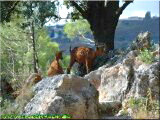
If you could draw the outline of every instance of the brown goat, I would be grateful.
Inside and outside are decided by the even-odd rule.
[[[54,60],[53,61],[50,66],[48,72],[48,76],[51,76],[49,77],[59,74],[63,74],[64,73],[62,68],[59,63],[59,60],[62,59],[63,59],[62,54],[63,51],[59,51],[61,52],[57,52],[56,55],[56,59]]]
[[[70,52],[71,58],[69,67],[67,69],[67,74],[69,74],[71,69],[71,68],[76,61],[77,63],[85,65],[87,73],[89,73],[93,64],[94,61],[97,56],[100,56],[104,54],[104,48],[100,47],[102,48],[99,48],[97,47],[95,52],[92,48],[85,47],[83,46],[79,47],[75,47],[75,48],[71,50],[71,46],[70,48]]]

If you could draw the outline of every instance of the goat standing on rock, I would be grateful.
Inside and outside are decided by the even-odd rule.
[[[76,61],[77,63],[85,65],[87,73],[88,73],[90,72],[94,61],[97,56],[100,56],[104,54],[104,48],[102,47],[99,48],[98,46],[96,49],[96,51],[95,51],[91,48],[86,47],[82,46],[80,47],[75,47],[75,48],[71,50],[71,46],[70,48],[70,52],[71,58],[69,67],[67,69],[67,74],[69,74],[71,69],[71,68]]]
[[[48,71],[48,75],[49,77],[59,74],[63,74],[64,73],[62,68],[59,63],[59,60],[64,58],[62,56],[63,51],[59,51],[61,52],[57,52],[56,55],[56,59],[52,62]]]

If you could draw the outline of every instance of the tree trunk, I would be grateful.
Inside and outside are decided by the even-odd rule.
[[[114,43],[115,29],[112,27],[111,29],[110,25],[108,25],[110,29],[95,27],[93,27],[92,32],[93,30],[93,34],[95,41],[96,46],[103,46],[107,49],[105,50],[113,50],[114,48]],[[113,24],[115,23],[110,23]]]
[[[106,48],[106,52],[107,52],[114,49],[114,39],[116,27],[118,23],[119,18],[123,11],[133,0],[128,1],[126,0],[122,6],[119,6],[119,0],[111,1],[106,0],[104,1],[87,1],[84,5],[84,2],[79,3],[74,1],[70,1],[71,5],[75,7],[79,12],[82,16],[85,19],[89,22],[91,30],[93,33],[94,38],[96,46],[103,46]],[[83,68],[79,67],[81,73],[82,70],[82,74],[80,73],[81,75],[85,74]],[[82,7],[83,6],[85,7]]]
[[[124,4],[121,7],[119,4],[119,0],[115,0],[117,1],[87,1],[86,4],[82,3],[85,7],[81,7],[78,3],[74,1],[70,1],[71,5],[73,6],[80,12],[84,19],[86,19],[89,23],[94,36],[96,45],[99,46],[104,45],[104,47],[108,50],[113,50],[114,48],[114,39],[116,27],[120,16],[125,8],[132,2],[133,2],[133,0],[127,1],[125,0]]]
[[[31,36],[32,40],[33,54],[33,60],[34,72],[37,73],[38,73],[38,61],[37,54],[35,46],[35,39],[34,35],[35,37],[34,33],[35,35],[34,29],[34,25],[33,20],[31,24],[31,29],[32,33]]]
[[[116,15],[116,11],[118,8],[118,3],[114,2],[108,2],[108,7],[104,7],[104,2],[99,2],[95,3],[91,2],[92,3],[88,4],[90,6],[88,11],[91,11],[87,13],[87,17],[86,18],[90,24],[90,27],[93,33],[94,38],[95,40],[96,46],[99,46],[104,45],[104,47],[108,50],[113,50],[114,48],[114,40],[115,32],[119,17],[120,16]]]

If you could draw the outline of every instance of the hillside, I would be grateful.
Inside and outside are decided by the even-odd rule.
[[[23,110],[22,114],[30,115],[33,114],[68,114],[71,118],[76,119],[96,119],[100,118],[102,119],[111,118],[115,118],[119,119],[122,117],[126,119],[132,118],[133,119],[157,119],[159,116],[159,102],[158,104],[159,96],[159,88],[158,69],[159,59],[153,59],[159,57],[159,51],[152,59],[152,63],[148,64],[140,59],[141,51],[138,49],[146,49],[150,40],[150,34],[147,32],[141,33],[137,36],[138,39],[128,49],[128,51],[121,51],[121,53],[118,49],[119,53],[114,50],[115,52],[112,51],[113,56],[108,57],[108,59],[105,59],[105,64],[96,70],[89,73],[82,77],[77,76],[72,74],[66,74],[56,75],[52,77],[46,77],[39,82],[33,86],[34,95],[32,99],[27,103]],[[152,52],[158,51],[160,49],[158,48],[152,50]]]
[[[158,43],[159,39],[159,19],[160,18],[156,17],[149,20],[141,19],[135,20],[137,19],[131,20],[133,19],[121,20],[119,22],[116,30],[115,37],[115,46],[116,48],[127,47],[133,39],[135,39],[138,34],[138,33],[147,31],[151,32],[151,39],[156,43]]]
[[[151,39],[156,43],[158,43],[159,39],[159,19],[158,17],[154,17],[148,20],[147,20],[143,18],[139,19],[141,18],[135,19],[134,17],[130,17],[132,18],[124,19],[120,20],[117,26],[117,27],[115,35],[115,48],[120,48],[124,47],[126,48],[131,42],[131,41],[135,39],[138,34],[138,33],[147,31],[151,32]],[[47,28],[49,32],[49,34],[53,41],[55,41],[59,43],[60,47],[60,49],[65,49],[69,48],[70,45],[74,46],[81,45],[86,45],[91,47],[95,46],[89,42],[84,41],[80,40],[77,37],[76,39],[72,41],[65,35],[63,31],[64,25],[57,25],[55,26],[48,26]],[[88,36],[93,39],[93,37],[90,33]]]

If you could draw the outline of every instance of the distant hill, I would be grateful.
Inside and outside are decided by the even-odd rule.
[[[63,31],[64,25],[57,25],[55,26],[49,26],[47,27],[49,34],[53,41],[57,42],[60,46],[60,49],[63,50],[68,50],[68,51],[65,52],[68,53],[69,51],[69,50],[70,45],[73,49],[75,46],[81,46],[79,45],[87,46],[93,48],[94,46],[94,44],[88,41],[84,41],[79,39],[80,38],[76,38],[73,40],[71,40],[68,38],[67,37],[64,33],[64,29]],[[86,35],[93,39],[93,37],[90,33],[90,35]]]
[[[133,41],[140,32],[144,32],[147,31],[151,32],[151,39],[156,43],[160,42],[159,41],[159,17],[152,17],[151,19],[147,19],[138,17],[131,17],[127,19],[123,19],[119,20],[119,23],[118,23],[115,35],[115,48],[119,48],[126,47]],[[49,26],[47,27],[49,34],[53,41],[55,41],[59,43],[60,47],[60,49],[68,49],[71,44],[72,47],[77,46],[84,45],[92,47],[94,47],[94,45],[89,42],[84,41],[77,38],[76,39],[72,41],[65,35],[63,31],[64,25],[57,25],[55,26]],[[90,36],[93,40],[93,36],[91,34],[87,36]]]
[[[141,32],[143,32],[147,31],[151,32],[151,39],[156,43],[160,42],[159,41],[159,18],[157,17],[153,17],[152,19],[148,19],[147,21],[147,19],[137,18],[137,19],[133,17],[128,19],[123,20],[119,20],[119,23],[118,23],[115,35],[115,46],[116,48],[123,47],[127,47],[133,39],[135,39],[137,35]]]

